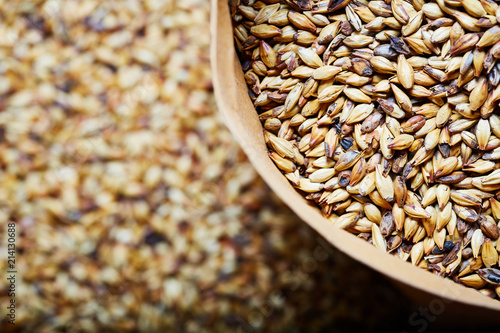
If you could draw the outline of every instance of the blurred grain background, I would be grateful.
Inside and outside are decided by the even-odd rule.
[[[16,327],[9,325],[2,309],[0,331],[47,332],[349,332],[380,329],[396,333],[409,328],[408,316],[418,308],[383,278],[326,245],[317,234],[291,213],[258,177],[220,119],[213,99],[209,61],[209,0],[116,0],[112,1],[74,0],[23,1],[0,1],[0,137],[0,172],[1,272],[7,271],[6,223],[13,220],[17,225],[17,246]],[[7,282],[0,278],[1,309],[7,306]]]

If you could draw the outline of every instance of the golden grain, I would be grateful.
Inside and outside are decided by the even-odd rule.
[[[293,184],[319,205],[326,216],[333,216],[334,225],[361,235],[377,247],[427,269],[433,265],[441,265],[443,277],[460,268],[460,283],[480,289],[484,295],[497,295],[489,286],[496,280],[496,271],[478,271],[497,265],[500,204],[496,195],[500,187],[500,119],[495,110],[500,99],[500,68],[495,62],[500,56],[500,27],[497,23],[498,4],[490,0],[437,0],[433,2],[394,0],[389,3],[383,1],[355,2],[345,1],[316,3],[305,1],[303,5],[311,5],[312,11],[302,10],[292,2],[255,3],[251,6],[239,6],[242,15],[235,26],[235,40],[240,54],[251,96],[267,131],[266,140],[271,151],[270,156]],[[403,238],[410,244],[404,251],[401,246]]]

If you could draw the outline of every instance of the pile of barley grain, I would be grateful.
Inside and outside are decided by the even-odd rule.
[[[364,0],[271,0],[265,1],[235,0],[230,2],[236,47],[239,52],[250,95],[262,121],[270,157],[289,181],[309,199],[316,203],[335,226],[346,229],[371,243],[380,250],[388,252],[436,274],[477,289],[490,298],[500,298],[499,242],[500,196],[500,110],[500,22],[500,7],[494,0],[407,0],[368,1]]]
[[[341,333],[353,326],[365,328],[394,325],[383,318],[395,316],[405,325],[409,303],[402,308],[396,291],[374,273],[335,251],[325,258],[315,232],[300,221],[274,197],[253,170],[219,117],[213,101],[209,60],[209,2],[205,0],[102,0],[0,1],[0,220],[0,305],[0,332],[54,333],[113,332],[263,332],[319,331],[330,327]],[[6,233],[8,220],[17,222],[17,254],[16,327],[7,323],[6,309],[8,297]]]

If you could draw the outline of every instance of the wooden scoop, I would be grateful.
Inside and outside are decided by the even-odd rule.
[[[372,245],[348,232],[333,226],[331,222],[322,216],[318,208],[309,204],[291,185],[269,158],[263,135],[263,130],[256,111],[248,95],[242,69],[235,52],[233,33],[227,0],[212,0],[211,25],[211,60],[215,95],[219,109],[223,115],[228,127],[245,152],[253,166],[271,188],[299,217],[313,228],[336,248],[362,263],[390,278],[401,291],[421,304],[435,318],[441,319],[453,317],[449,324],[463,323],[482,325],[500,321],[500,302],[484,296],[474,289],[465,287],[448,279],[441,278],[427,271],[377,249]],[[417,314],[413,319],[409,318],[409,324],[419,328],[418,320],[425,320],[424,316]]]

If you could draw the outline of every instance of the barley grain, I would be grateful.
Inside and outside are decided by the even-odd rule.
[[[500,187],[500,119],[496,110],[500,95],[500,27],[497,20],[498,5],[492,0],[438,0],[429,2],[396,0],[356,2],[339,0],[335,1],[291,1],[253,2],[238,7],[242,18],[234,25],[235,40],[245,67],[245,77],[255,106],[264,125],[271,158],[296,188],[306,193],[336,225],[361,236],[382,250],[392,253],[424,269],[439,270],[440,274],[477,289],[489,297],[497,297],[491,286],[500,274],[491,270],[498,263],[500,204],[496,195]]]

